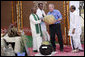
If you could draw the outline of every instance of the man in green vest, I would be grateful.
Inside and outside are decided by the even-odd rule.
[[[39,48],[41,45],[42,41],[42,37],[41,24],[40,26],[41,21],[37,15],[36,14],[36,7],[32,7],[31,9],[31,13],[29,17],[30,21],[30,25],[32,34],[33,42],[33,51],[36,52],[38,51],[39,53]]]

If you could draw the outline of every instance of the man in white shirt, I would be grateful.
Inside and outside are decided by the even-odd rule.
[[[30,20],[30,25],[32,34],[33,42],[33,51],[36,52],[38,51],[39,53],[39,49],[40,47],[42,42],[42,38],[41,25],[40,26],[41,21],[38,16],[37,14],[36,16],[36,8],[34,6],[31,10],[31,13],[29,18]]]
[[[41,27],[43,38],[43,40],[47,40],[50,41],[50,37],[46,29],[46,26],[44,22],[43,21],[44,16],[46,16],[46,15],[43,9],[43,3],[39,3],[38,6],[37,13],[36,13],[42,21],[41,23]]]
[[[71,44],[73,51],[74,52],[78,52],[79,50],[83,50],[82,46],[81,45],[80,37],[81,33],[81,18],[76,11],[76,7],[73,5],[70,7],[71,14],[70,18],[71,16],[70,23],[70,27],[69,34],[71,37]]]

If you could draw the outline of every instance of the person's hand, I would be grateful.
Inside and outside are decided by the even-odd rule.
[[[42,18],[41,20],[43,22],[44,22]]]
[[[73,35],[75,32],[75,27],[72,32]]]
[[[57,20],[55,21],[53,22],[55,23],[59,21]]]
[[[57,23],[59,20],[56,20]]]
[[[46,25],[50,25],[46,22],[45,23]]]
[[[43,17],[40,18],[43,23]]]
[[[55,23],[62,20],[60,17],[59,19],[54,22]]]

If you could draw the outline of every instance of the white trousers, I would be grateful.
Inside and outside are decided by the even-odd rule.
[[[50,37],[47,31],[45,23],[43,23],[45,22],[41,23],[41,28],[43,36],[43,42],[45,40],[46,42],[47,40],[50,41]]]
[[[33,50],[38,50],[39,53],[39,49],[41,45],[42,41],[42,36],[41,38],[40,34],[33,33],[32,35],[33,39]]]
[[[81,42],[80,37],[82,30],[81,32],[81,28],[77,28],[76,27],[75,32],[76,33],[72,34],[72,28],[70,28],[69,34],[71,37],[71,42],[72,50],[74,45],[74,48],[77,48],[81,50],[83,49],[81,45]]]
[[[72,36],[71,39],[71,45],[73,50],[73,45],[74,47],[75,48],[79,48],[77,49],[83,50],[82,45],[81,47],[80,35],[76,34]]]

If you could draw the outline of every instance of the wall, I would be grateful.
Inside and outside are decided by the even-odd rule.
[[[12,20],[11,11],[12,9],[11,8],[12,4],[11,6],[11,1],[1,1],[1,28],[6,27],[8,27]],[[51,2],[52,3],[55,5],[55,9],[59,10],[61,13],[63,18],[61,23],[62,35],[65,40],[66,40],[65,37],[66,39],[65,32],[65,26],[64,28],[65,24],[66,23],[64,23],[66,19],[67,16],[66,15],[64,19],[64,9],[63,5],[64,7],[63,1],[45,1],[47,2],[46,7],[46,9],[44,9],[46,13],[46,15],[49,10],[48,11],[48,6]],[[22,6],[23,10],[22,8],[23,12],[23,24],[24,28],[28,28],[29,30],[30,27],[29,16],[31,12],[30,13],[30,8],[34,5],[33,1],[22,1]],[[16,2],[18,1],[14,1],[14,5],[13,3],[14,7],[13,11],[14,9],[14,20],[16,20]],[[47,30],[49,31],[49,26],[47,26]],[[27,31],[27,30],[26,29],[26,31]]]
[[[1,1],[1,27],[8,27],[10,24],[12,20],[12,14],[11,16],[12,12],[12,5],[11,1]],[[23,10],[23,23],[24,27],[30,27],[29,18],[30,12],[30,8],[34,5],[33,1],[24,1],[22,2],[23,6],[22,4]],[[53,3],[55,5],[55,9],[58,9],[61,13],[63,17],[63,10],[64,12],[63,5],[63,1],[54,1],[56,2],[52,1],[45,1],[48,3],[46,5],[46,9],[44,9],[47,14],[48,10],[48,5],[49,3]],[[14,14],[14,20],[16,20],[16,2],[15,0],[13,5],[14,9],[13,8],[14,12],[13,10]],[[62,20],[62,22],[62,32],[63,30],[63,26],[64,24]],[[48,29],[48,26],[47,27]]]
[[[11,1],[1,1],[1,27],[8,27],[11,22]]]

